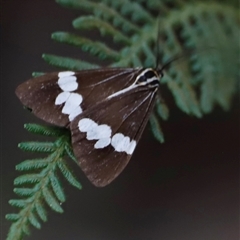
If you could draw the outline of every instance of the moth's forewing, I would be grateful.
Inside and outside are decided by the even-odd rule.
[[[59,106],[55,105],[55,100],[58,95],[61,91],[57,83],[58,79],[58,73],[50,73],[48,74],[31,79],[23,83],[17,87],[16,92],[17,97],[19,98],[23,105],[32,110],[35,115],[40,118],[47,122],[55,124],[59,126],[64,126],[68,120],[68,116],[61,114],[61,110]]]
[[[51,73],[31,79],[19,85],[16,90],[16,94],[21,101],[26,107],[31,109],[34,114],[45,121],[55,125],[67,127],[72,119],[85,110],[97,104],[110,95],[132,84],[136,77],[140,69],[124,68],[104,68],[102,69],[86,70],[78,72],[72,72],[73,74],[69,77],[76,77],[76,87],[72,90],[65,90],[61,89],[58,82],[61,77],[59,77],[59,73]],[[63,113],[64,103],[60,104],[56,104],[56,100],[59,95],[64,92],[75,93],[82,98],[81,106],[81,112],[79,112],[71,119],[69,114]]]
[[[100,149],[94,147],[97,141],[98,140],[88,140],[86,137],[86,132],[81,132],[79,128],[79,122],[83,119],[91,119],[99,125],[106,125],[110,127],[112,132],[112,136],[117,133],[120,133],[127,137],[132,141],[138,142],[140,137],[147,122],[155,101],[156,89],[154,88],[150,89],[146,86],[137,88],[118,96],[108,99],[107,99],[86,111],[77,117],[71,122],[70,127],[72,135],[72,143],[75,155],[79,162],[81,168],[89,179],[95,186],[102,187],[113,181],[123,170],[131,158],[133,152],[131,148],[130,153],[116,151],[111,144]]]

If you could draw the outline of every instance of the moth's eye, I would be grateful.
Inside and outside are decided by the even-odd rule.
[[[144,74],[143,76],[139,77],[137,81],[139,83],[146,82],[146,78]]]
[[[148,71],[144,74],[147,79],[154,78],[152,77],[157,77],[154,71],[150,70]]]

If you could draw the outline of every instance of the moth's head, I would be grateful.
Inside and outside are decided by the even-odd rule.
[[[144,86],[147,85],[149,87],[158,87],[159,85],[159,81],[162,76],[159,75],[158,72],[151,68],[147,68],[142,71],[142,73],[137,76],[135,84]]]

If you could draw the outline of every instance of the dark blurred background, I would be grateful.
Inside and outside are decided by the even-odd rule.
[[[64,182],[67,199],[63,206],[65,212],[61,215],[49,211],[49,221],[45,223],[40,231],[32,228],[32,234],[28,239],[41,240],[65,240],[69,239],[100,240],[143,240],[147,239],[182,240],[239,240],[239,159],[240,155],[239,98],[235,97],[233,106],[231,111],[227,113],[218,108],[212,113],[202,119],[198,119],[187,116],[178,110],[172,110],[170,120],[162,124],[165,135],[166,143],[161,145],[155,140],[148,126],[129,164],[122,174],[111,184],[104,188],[97,188],[92,185],[76,165],[74,171],[84,188],[80,192]],[[56,71],[41,59],[41,53],[48,53],[85,59],[89,56],[72,47],[53,42],[50,38],[51,33],[59,30],[72,32],[71,21],[81,13],[62,8],[52,0],[8,0],[1,3],[1,65],[1,132],[1,156],[2,176],[1,215],[2,220],[1,233],[1,239],[5,239],[10,225],[4,218],[5,214],[19,211],[8,204],[8,200],[18,198],[13,192],[13,181],[19,174],[15,169],[15,165],[26,159],[37,157],[27,153],[22,152],[16,147],[20,141],[41,140],[40,136],[34,136],[26,132],[23,128],[24,123],[41,121],[23,109],[14,92],[17,85],[30,78],[33,71]]]

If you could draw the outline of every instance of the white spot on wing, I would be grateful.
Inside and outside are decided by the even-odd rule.
[[[125,152],[128,154],[132,154],[136,146],[136,141],[134,140],[130,141],[130,138],[127,136],[125,136],[121,133],[116,133],[111,139],[112,131],[111,127],[105,124],[98,125],[96,122],[89,118],[84,118],[79,121],[78,125],[80,132],[86,132],[86,139],[89,140],[97,140],[97,141],[94,145],[95,150],[96,149],[101,149],[107,147],[110,143],[116,152]]]
[[[80,120],[78,124],[79,130],[82,132],[86,132],[87,134],[86,136],[87,140],[99,140],[95,143],[94,148],[97,149],[101,149],[107,146],[111,143],[111,136],[112,132],[111,127],[105,124],[99,125],[94,121],[89,118],[84,118]]]
[[[111,144],[114,147],[115,151],[120,152],[126,152],[128,154],[132,154],[134,150],[136,145],[136,141],[132,140],[130,143],[130,138],[127,136],[125,136],[121,133],[117,133],[112,137]]]
[[[59,78],[58,83],[59,87],[64,91],[75,91],[78,87],[78,83],[76,82],[77,78],[74,76],[69,76],[65,77]]]
[[[58,84],[61,85],[68,84],[70,82],[76,82],[77,79],[76,76],[67,76],[63,77],[60,77],[58,80]]]
[[[70,121],[74,120],[75,117],[82,113],[82,108],[80,106],[76,106],[78,107],[74,109],[69,115],[69,119]]]
[[[59,72],[58,75],[59,78],[69,76],[71,76],[75,74],[75,72],[69,71],[62,71],[64,72]]]
[[[93,128],[97,126],[97,123],[96,123],[92,120],[88,118],[84,118],[80,120],[78,124],[79,130],[82,132],[86,132]]]
[[[55,101],[55,105],[59,105],[65,102],[66,102],[70,95],[70,92],[61,92],[57,97]]]
[[[99,125],[89,130],[88,129],[87,135],[87,139],[90,140],[97,140],[103,138],[109,138],[111,135],[112,130],[111,129],[108,125],[102,124],[104,125]]]
[[[80,94],[76,93],[71,93],[64,106],[62,110],[62,113],[66,114],[70,114],[81,104],[82,100],[82,96]]]
[[[95,149],[101,149],[109,145],[111,141],[111,138],[109,137],[107,138],[102,138],[97,141],[94,146]]]
[[[111,145],[114,147],[115,151],[121,152],[121,143],[124,138],[124,135],[120,133],[118,133],[113,136],[111,141]]]
[[[82,103],[83,99],[81,94],[71,92],[77,90],[78,87],[77,78],[76,76],[72,76],[76,73],[75,72],[69,71],[65,71],[63,72],[59,72],[58,75],[59,78],[57,82],[59,86],[63,91],[56,97],[55,101],[55,105],[60,105],[64,103],[65,103],[62,109],[62,113],[64,114],[68,114],[69,116],[68,117],[71,122],[76,116],[77,116],[82,113],[82,109],[80,105]]]
[[[126,153],[131,155],[134,151],[136,146],[136,141],[134,140],[132,140],[128,147],[126,151]]]

